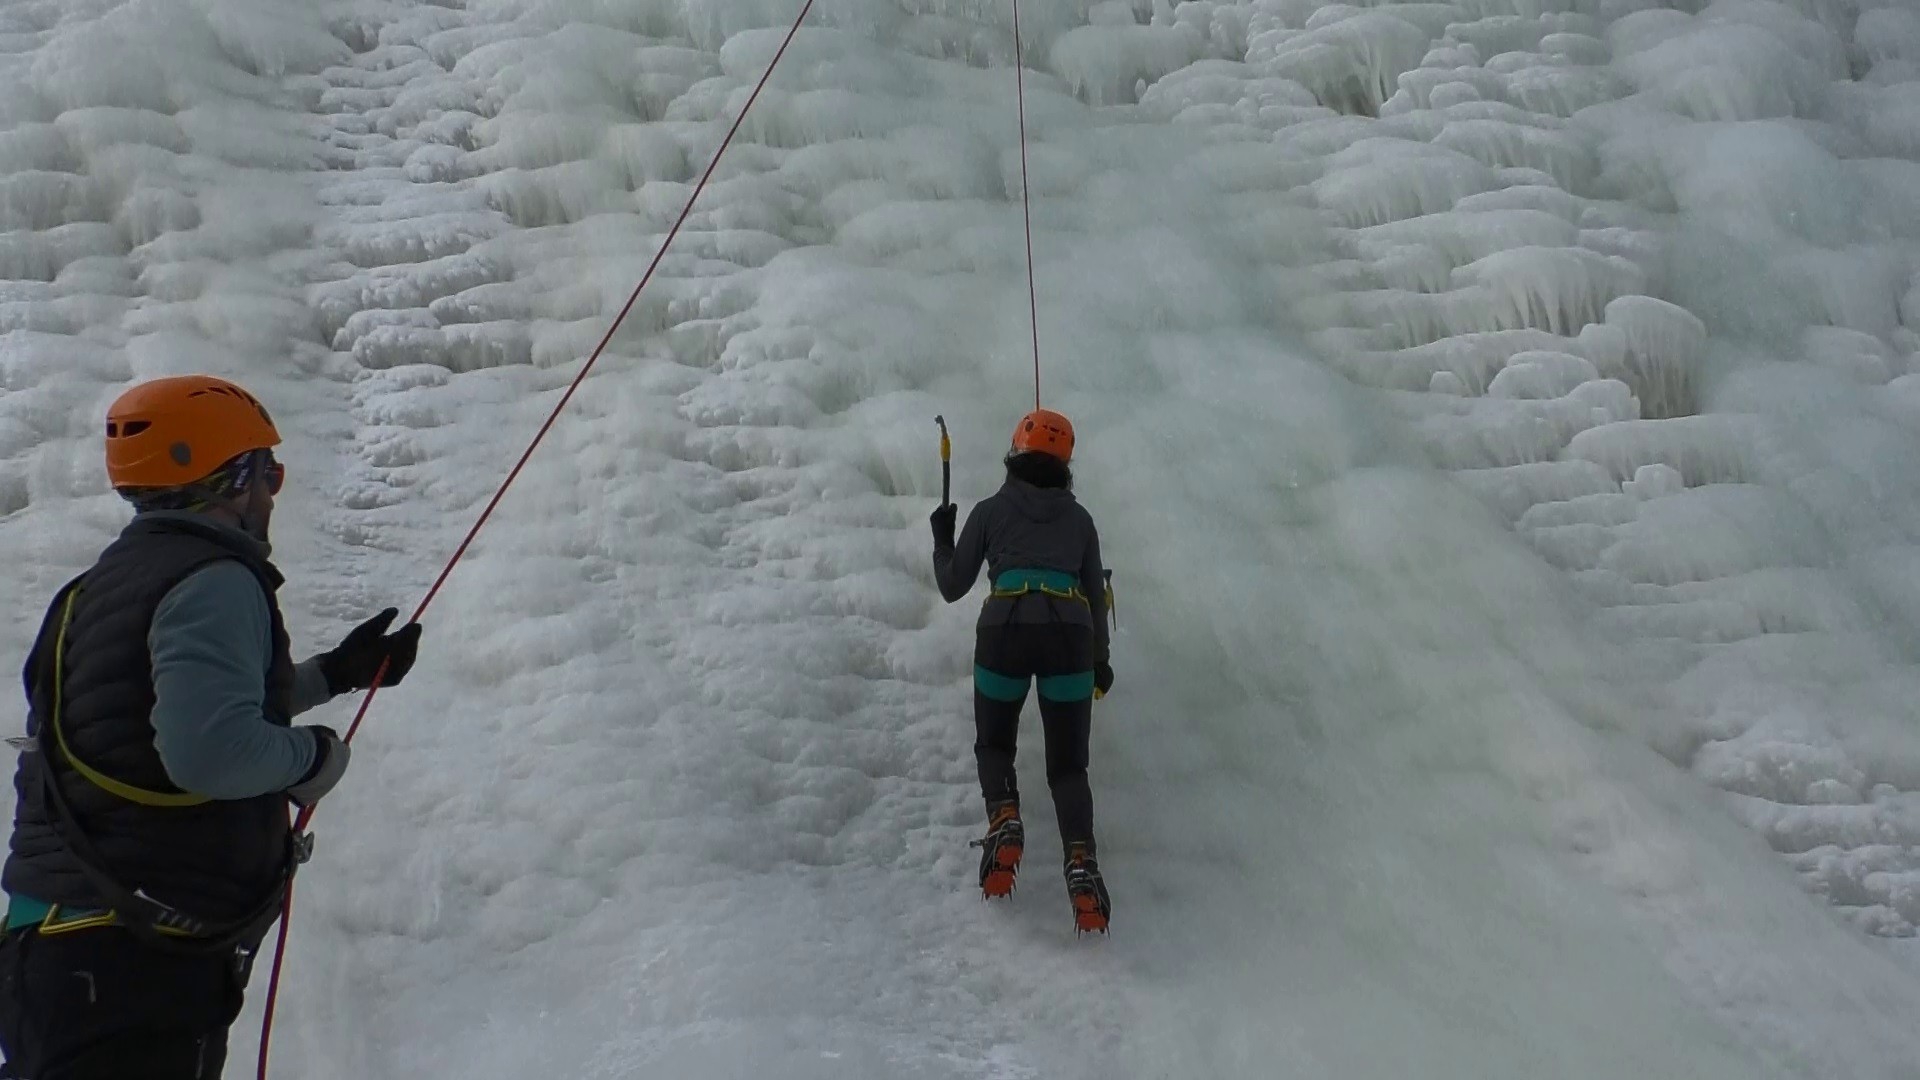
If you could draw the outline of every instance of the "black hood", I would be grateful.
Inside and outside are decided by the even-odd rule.
[[[1038,523],[1047,523],[1059,520],[1076,502],[1071,491],[1063,488],[1041,488],[1020,480],[1008,479],[1000,490],[1000,495],[1010,503],[1023,518]]]

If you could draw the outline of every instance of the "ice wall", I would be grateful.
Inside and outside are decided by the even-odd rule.
[[[1911,1070],[1920,743],[1914,734],[1916,297],[1913,22],[1899,5],[1728,3],[1067,3],[1024,11],[1047,398],[1081,423],[1080,491],[1101,519],[1121,581],[1120,692],[1099,707],[1094,774],[1119,933],[1097,947],[1071,943],[1044,843],[1015,905],[984,909],[967,894],[978,811],[967,754],[969,612],[931,599],[921,522],[938,486],[931,415],[954,422],[962,502],[991,490],[1001,432],[1027,401],[1028,347],[1006,10],[972,0],[824,0],[626,330],[436,610],[422,666],[376,713],[306,883],[280,1043],[285,1075],[1273,1076],[1895,1076]],[[129,377],[206,368],[245,378],[277,406],[294,471],[278,531],[297,636],[316,647],[371,608],[417,595],[631,287],[795,8],[781,1],[27,5],[4,15],[6,108],[0,519],[22,647],[39,601],[118,526],[93,455],[99,409]],[[1035,729],[1022,756],[1036,838],[1049,830]]]

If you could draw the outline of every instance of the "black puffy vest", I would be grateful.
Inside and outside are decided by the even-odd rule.
[[[213,923],[243,919],[276,893],[286,871],[291,835],[287,798],[279,792],[243,800],[219,800],[186,807],[155,807],[133,802],[97,786],[67,764],[50,729],[55,645],[67,590],[63,589],[46,616],[24,674],[32,710],[28,727],[42,749],[22,754],[16,772],[16,816],[2,882],[7,893],[71,907],[111,907],[92,885],[55,829],[40,770],[52,767],[75,822],[116,884]],[[273,654],[266,685],[265,715],[273,724],[290,724],[295,669],[275,594],[283,579],[273,566],[242,540],[208,524],[144,516],[135,520],[80,579],[66,641],[61,730],[74,757],[114,780],[153,792],[178,793],[162,766],[150,717],[155,700],[147,632],[165,594],[197,570],[222,559],[241,562],[258,577],[271,611]]]

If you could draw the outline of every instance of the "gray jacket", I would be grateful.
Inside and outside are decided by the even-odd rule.
[[[1110,661],[1104,578],[1097,530],[1090,515],[1069,490],[1038,487],[1010,478],[999,491],[974,507],[952,548],[935,547],[934,562],[936,581],[945,600],[951,604],[967,595],[985,564],[991,583],[1008,570],[1051,571],[1074,576],[1087,600],[1086,605],[1036,592],[1012,599],[991,596],[983,606],[979,626],[986,627],[1015,623],[1056,622],[1092,626],[1097,663]]]

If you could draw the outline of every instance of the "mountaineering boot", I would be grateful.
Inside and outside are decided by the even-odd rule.
[[[972,844],[983,849],[980,867],[980,886],[985,898],[1003,898],[1011,895],[1024,847],[1024,831],[1017,804],[1010,801],[989,806],[988,834]]]
[[[1076,934],[1087,932],[1107,933],[1110,916],[1110,899],[1095,860],[1085,842],[1077,842],[1069,845],[1064,872],[1070,902],[1074,911]]]

